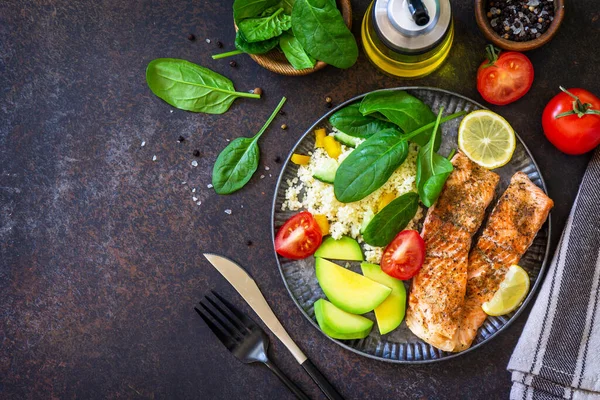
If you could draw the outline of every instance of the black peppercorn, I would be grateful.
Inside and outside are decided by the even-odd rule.
[[[281,163],[281,158],[278,156],[277,156],[274,161],[276,162],[274,163],[279,163],[277,164]]]
[[[180,135],[178,139],[178,142],[181,143],[185,141],[185,138],[184,137]]]
[[[247,246],[252,246],[253,242],[250,240],[249,240],[246,242]]]
[[[287,115],[286,114],[286,112],[282,110],[278,112],[280,113],[279,114],[283,116]]]
[[[193,152],[193,156],[198,157],[200,156],[200,154],[199,150],[194,150]]]
[[[194,41],[195,39],[195,35],[191,33],[189,33],[187,37],[188,40],[190,41]]]
[[[236,67],[237,65],[236,61],[230,61],[229,65],[232,67]]]
[[[223,43],[221,41],[217,41],[217,43],[216,43],[218,48],[223,48]]]

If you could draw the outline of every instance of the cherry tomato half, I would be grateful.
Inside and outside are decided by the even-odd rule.
[[[545,108],[542,117],[542,123],[544,132],[549,141],[561,151],[568,154],[577,155],[585,153],[600,145],[600,99],[588,91],[578,88],[565,90],[561,87],[562,92],[552,98]]]
[[[483,62],[480,66],[477,73],[477,88],[482,97],[489,103],[497,105],[505,105],[515,101],[523,96],[528,92],[532,85],[534,77],[534,71],[533,66],[528,57],[521,53],[515,52],[501,52],[498,57],[497,49],[488,47],[488,60]]]
[[[278,254],[284,257],[292,259],[303,259],[313,254],[318,248],[322,241],[322,232],[317,222],[310,212],[305,211],[297,214],[288,219],[282,227],[278,230],[275,240],[275,249]]]
[[[422,266],[425,258],[425,243],[417,231],[411,230],[404,230],[397,235],[389,245],[385,249],[381,261],[381,268],[387,274],[395,278],[402,280],[406,280],[415,276]]]

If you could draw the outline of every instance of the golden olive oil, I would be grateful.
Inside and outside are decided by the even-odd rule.
[[[418,78],[428,75],[440,67],[450,53],[454,36],[454,28],[451,15],[441,16],[440,11],[450,13],[449,4],[440,7],[438,0],[429,0],[430,7],[434,1],[433,7],[438,6],[433,12],[435,19],[430,22],[427,30],[418,31],[419,27],[413,23],[410,27],[416,30],[403,29],[397,21],[406,24],[408,19],[405,15],[402,20],[391,13],[397,10],[408,11],[408,0],[374,0],[365,14],[361,28],[361,34],[363,47],[367,56],[372,63],[387,74],[404,78]],[[388,15],[383,16],[380,6],[378,18],[374,16],[376,2],[384,2],[384,12],[389,13],[392,23],[388,23]],[[400,4],[394,9],[389,4],[395,1]],[[431,24],[439,24],[432,28]]]

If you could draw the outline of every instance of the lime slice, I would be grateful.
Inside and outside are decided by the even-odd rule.
[[[487,110],[478,110],[467,115],[461,122],[458,133],[458,148],[473,161],[487,169],[492,169],[500,167],[508,163],[513,155],[516,145],[516,141],[514,131],[509,123],[499,115]]]
[[[492,316],[498,316],[510,313],[518,307],[527,295],[530,285],[530,280],[526,271],[518,265],[512,265],[508,270],[506,275],[499,288],[490,301],[482,304],[482,308],[485,313]]]

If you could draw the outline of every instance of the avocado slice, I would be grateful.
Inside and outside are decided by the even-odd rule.
[[[315,257],[320,257],[330,259],[356,261],[363,261],[363,256],[361,248],[357,241],[347,236],[343,236],[338,241],[329,235],[322,243],[315,253]]]
[[[383,302],[388,296],[392,290],[388,287],[367,278],[361,275],[322,258],[316,258],[315,263],[317,280],[321,288],[329,300],[332,303],[344,311],[355,314],[363,314],[372,310]]]
[[[361,267],[364,276],[391,288],[392,291],[388,297],[378,306],[374,310],[380,334],[384,335],[392,331],[398,327],[404,319],[406,308],[406,289],[402,281],[392,277],[383,272],[379,265],[362,262]]]
[[[370,332],[374,322],[362,316],[348,313],[340,309],[325,299],[319,299],[314,304],[314,308],[315,316],[320,327],[323,332],[332,338],[348,340],[353,339],[361,339],[367,336]]]

